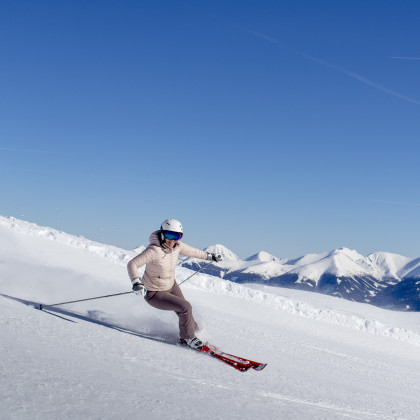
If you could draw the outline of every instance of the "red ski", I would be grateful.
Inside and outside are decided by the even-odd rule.
[[[223,352],[216,347],[207,343],[199,350],[230,365],[236,369],[240,371],[246,371],[252,368],[253,369],[259,371],[263,370],[267,365],[266,363],[262,363],[253,361],[242,357]]]
[[[219,360],[232,367],[239,371],[244,372],[248,371],[249,369],[253,369],[257,371],[260,371],[266,367],[267,363],[261,363],[257,362],[241,357],[229,354],[221,351],[216,347],[207,343],[197,350]],[[184,342],[180,341],[179,344],[186,346]]]

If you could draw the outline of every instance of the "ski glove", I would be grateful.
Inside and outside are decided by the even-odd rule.
[[[217,262],[221,261],[222,260],[222,256],[220,254],[208,253],[208,255],[207,260],[211,260]]]
[[[135,294],[143,297],[146,295],[147,291],[145,287],[137,277],[136,279],[132,280],[133,287],[132,288]]]

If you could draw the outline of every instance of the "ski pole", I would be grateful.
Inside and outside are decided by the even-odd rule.
[[[129,294],[133,293],[133,291],[128,291],[130,292],[125,292],[114,294],[102,296],[95,297],[84,299],[71,301],[58,303],[49,305],[45,305],[41,304],[39,305],[39,309],[41,310],[45,307],[51,307],[63,305],[73,303],[87,301],[116,296],[122,295]]]
[[[214,262],[212,261],[209,262],[209,263],[202,267],[191,275],[186,279],[184,280],[180,283],[179,282],[179,286],[181,285],[195,275],[207,267]]]

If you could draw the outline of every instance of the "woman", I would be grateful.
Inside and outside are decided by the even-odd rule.
[[[180,241],[183,235],[183,228],[180,222],[174,219],[167,219],[162,224],[160,230],[153,232],[149,238],[150,244],[143,252],[131,260],[128,264],[128,271],[133,287],[134,294],[143,296],[148,304],[158,309],[175,311],[179,318],[180,342],[194,349],[200,349],[204,344],[195,336],[198,326],[193,317],[191,304],[186,300],[179,286],[175,280],[175,269],[180,254],[189,257],[216,261],[220,261],[222,257],[192,247]],[[138,269],[146,264],[144,275],[140,281]]]

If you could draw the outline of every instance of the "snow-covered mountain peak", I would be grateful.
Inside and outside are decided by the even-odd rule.
[[[265,262],[277,262],[281,264],[282,260],[264,251],[260,251],[260,252],[249,257],[244,260],[246,261]]]
[[[322,252],[324,253],[311,253],[292,260],[287,261],[287,265],[291,266],[300,267],[310,264],[311,264],[324,258],[330,254],[326,252]]]
[[[352,250],[348,248],[344,247],[341,247],[341,248],[333,250],[331,253],[331,255],[343,257],[347,257],[353,261],[357,261],[364,260],[365,257],[357,252],[356,250]]]
[[[416,278],[420,277],[420,258],[416,258],[416,259],[411,260],[403,267],[399,270],[399,274],[401,278],[403,277]]]
[[[364,257],[355,251],[347,248],[340,248],[327,253],[313,254],[309,254],[288,264],[292,263],[295,267],[290,272],[298,275],[299,279],[311,279],[317,284],[322,276],[326,274],[341,277],[364,274],[368,274],[368,268],[364,262]]]
[[[210,246],[205,249],[206,252],[211,253],[220,254],[222,257],[223,261],[239,261],[240,259],[238,256],[226,247],[220,244],[216,244]]]
[[[413,278],[418,279],[416,278],[420,278],[420,262],[419,262],[417,267],[408,273],[407,272],[407,277]]]
[[[402,277],[400,271],[409,263],[411,259],[400,255],[387,252],[376,252],[371,254],[366,257],[366,261],[372,264],[378,271],[382,276],[389,276],[398,278]]]
[[[350,250],[349,248],[342,247],[344,248],[337,249],[331,252],[330,256],[331,262],[330,268],[328,272],[337,276],[344,276],[354,274],[367,274],[371,270],[368,266],[365,261],[365,257],[354,250]]]

